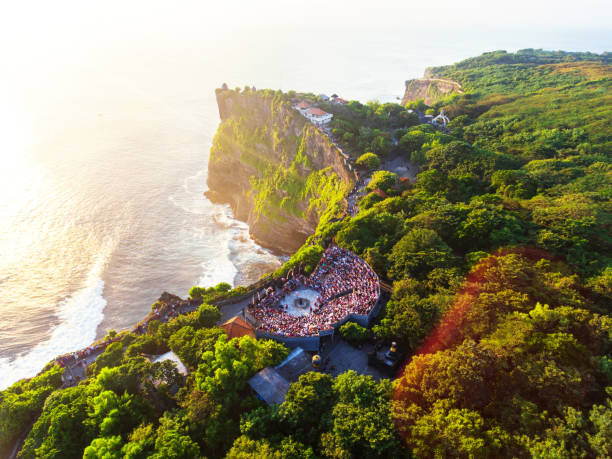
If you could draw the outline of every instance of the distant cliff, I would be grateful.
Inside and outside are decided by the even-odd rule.
[[[429,69],[425,71],[424,78],[408,80],[405,83],[406,89],[402,101],[402,105],[406,105],[408,102],[423,99],[426,105],[430,105],[443,98],[453,94],[464,94],[460,83],[447,79],[436,78]]]
[[[209,198],[217,202],[229,203],[236,217],[248,223],[252,237],[264,246],[280,252],[290,253],[298,249],[315,231],[320,218],[327,213],[340,212],[346,204],[345,197],[354,184],[354,175],[350,166],[339,150],[330,142],[329,138],[294,110],[287,95],[279,91],[238,91],[219,88],[216,93],[221,121],[212,146],[208,169]]]

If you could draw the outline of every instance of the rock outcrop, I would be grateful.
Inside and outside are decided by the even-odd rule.
[[[221,120],[211,151],[208,169],[208,196],[212,201],[230,204],[236,218],[248,223],[252,237],[262,245],[279,253],[291,253],[298,249],[316,229],[321,215],[331,207],[341,208],[345,203],[344,198],[355,182],[355,174],[347,159],[328,137],[294,110],[286,94],[267,90],[242,92],[217,89],[217,99]]]
[[[431,72],[426,70],[424,78],[408,80],[405,83],[406,89],[402,101],[402,105],[406,105],[408,102],[423,99],[426,105],[430,105],[443,98],[453,94],[462,94],[464,93],[459,82],[446,79],[436,78]]]

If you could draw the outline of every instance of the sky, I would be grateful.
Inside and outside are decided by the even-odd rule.
[[[197,29],[200,34],[202,29],[209,29],[212,37],[229,34],[241,29],[277,26],[290,28],[297,33],[309,33],[308,29],[334,27],[359,28],[366,34],[370,31],[400,26],[435,34],[446,34],[454,29],[477,28],[493,32],[497,28],[541,28],[544,34],[548,30],[561,28],[571,31],[608,31],[603,40],[610,40],[612,2],[606,0],[558,1],[542,0],[513,0],[509,2],[496,0],[438,0],[432,3],[419,0],[311,0],[307,1],[281,0],[166,1],[148,0],[117,1],[113,0],[84,2],[63,0],[34,2],[26,0],[18,2],[6,2],[0,11],[1,34],[5,35],[3,42],[7,50],[40,49],[56,46],[88,46],[98,41],[109,42],[120,40],[146,40],[154,35],[181,38]]]
[[[23,0],[16,2],[4,2],[0,9],[0,34],[1,78],[25,79],[29,70],[46,62],[50,66],[62,64],[62,59],[68,60],[87,56],[90,50],[106,50],[110,55],[120,53],[123,46],[129,42],[131,49],[165,46],[173,50],[178,42],[184,47],[197,41],[201,51],[202,37],[210,37],[210,46],[216,46],[238,35],[250,36],[299,34],[305,36],[346,30],[346,40],[367,39],[368,34],[382,34],[392,36],[400,29],[414,31],[414,35],[452,42],[461,34],[470,33],[482,35],[482,49],[487,51],[499,32],[514,31],[517,39],[525,34],[537,48],[561,41],[549,39],[563,34],[565,50],[583,50],[588,44],[590,52],[612,51],[612,0],[511,0],[437,0],[433,2],[418,0],[260,0],[204,0],[192,1],[126,0],[82,1],[75,0],[39,1]]]
[[[13,122],[24,98],[30,97],[35,104],[44,104],[43,99],[35,90],[65,86],[85,78],[79,72],[106,72],[138,66],[160,72],[189,72],[181,66],[189,58],[198,59],[208,51],[220,53],[227,47],[227,59],[241,59],[237,49],[247,50],[254,74],[257,66],[276,60],[275,42],[294,39],[296,55],[311,59],[314,51],[305,49],[311,37],[331,36],[328,47],[346,51],[346,44],[336,43],[338,35],[375,62],[366,45],[370,36],[384,37],[397,50],[399,60],[410,59],[410,47],[424,47],[431,40],[450,44],[447,56],[434,55],[416,74],[405,74],[406,78],[418,77],[425,66],[450,64],[449,55],[458,58],[503,48],[512,51],[525,47],[601,52],[612,51],[612,0],[555,1],[543,0],[437,0],[433,2],[418,0],[261,0],[184,1],[132,0],[77,1],[73,0],[3,2],[0,12],[0,129],[5,137],[19,129]],[[480,40],[483,45],[466,56],[456,56],[451,48],[460,49],[463,41],[472,44]],[[49,104],[55,103],[51,94],[44,94]],[[178,51],[182,54],[173,60],[172,55]],[[156,68],[154,60],[162,58]]]

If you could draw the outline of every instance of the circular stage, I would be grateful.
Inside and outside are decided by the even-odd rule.
[[[310,308],[314,306],[315,302],[320,295],[320,293],[310,288],[299,288],[283,298],[280,302],[283,306],[286,313],[295,316],[305,316],[310,314]]]

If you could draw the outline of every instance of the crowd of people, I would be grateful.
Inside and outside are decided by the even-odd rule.
[[[377,303],[380,293],[378,277],[365,261],[354,254],[334,245],[326,251],[310,277],[292,273],[278,285],[272,285],[255,295],[248,309],[251,316],[259,323],[259,330],[283,336],[308,336],[317,334],[321,331],[328,330],[349,314],[368,315]],[[319,296],[310,308],[309,315],[295,316],[288,312],[288,307],[281,304],[282,298],[299,288],[309,288],[318,292]]]

